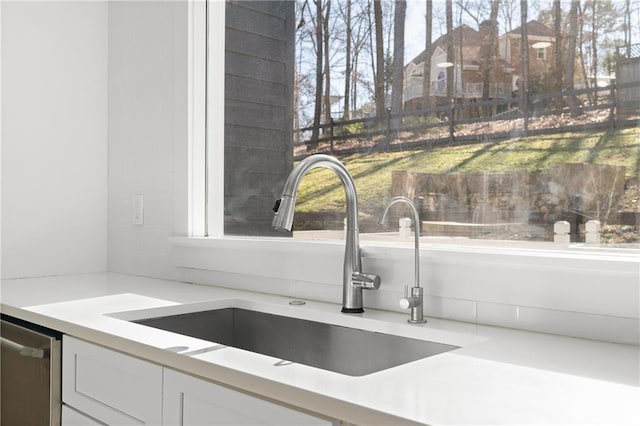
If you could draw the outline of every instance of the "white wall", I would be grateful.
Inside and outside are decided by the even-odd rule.
[[[110,2],[109,7],[109,225],[108,266],[110,271],[164,278],[175,278],[168,238],[174,233],[174,222],[178,234],[186,235],[187,184],[186,171],[187,127],[187,3],[183,2]],[[134,225],[132,219],[132,199],[137,193],[144,197],[144,225]]]
[[[2,2],[2,277],[7,278],[102,271],[106,270],[167,278],[175,277],[167,239],[174,233],[186,233],[187,183],[186,174],[187,2],[162,2]],[[144,195],[144,226],[134,226],[132,222],[132,198],[135,193]]]
[[[2,87],[2,278],[102,271],[106,270],[107,218],[107,4],[102,2],[2,2]]]

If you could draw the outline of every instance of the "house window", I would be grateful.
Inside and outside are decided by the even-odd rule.
[[[618,226],[610,232],[614,243],[639,241],[637,227],[620,223],[621,203],[634,204],[626,190],[637,178],[637,130],[629,127],[611,133],[597,128],[571,136],[570,122],[561,120],[571,114],[544,117],[568,128],[561,138],[546,134],[530,139],[522,137],[521,127],[511,127],[522,122],[518,103],[509,97],[489,111],[492,118],[474,127],[465,127],[465,120],[487,112],[479,108],[434,114],[427,119],[443,125],[429,130],[440,134],[440,142],[420,146],[417,142],[406,149],[380,149],[386,138],[400,138],[400,132],[371,132],[370,145],[354,145],[349,154],[337,154],[354,176],[359,195],[362,240],[398,240],[398,220],[408,213],[398,208],[389,227],[381,227],[376,221],[386,201],[392,196],[403,195],[412,199],[420,211],[423,235],[458,244],[479,239],[487,241],[519,240],[534,244],[548,243],[554,239],[554,224],[559,221],[569,221],[573,241],[584,242],[586,222],[593,219]],[[313,152],[314,146],[294,143],[294,67],[301,61],[295,50],[305,45],[295,38],[296,19],[293,1],[265,2],[209,2],[208,157],[208,213],[204,215],[208,235],[283,236],[271,229],[271,207],[280,194],[285,178],[297,160]],[[344,195],[338,178],[329,170],[314,170],[303,179],[299,191],[293,238],[308,239],[342,238],[344,211]],[[361,132],[385,125],[363,121],[344,132]],[[446,73],[439,71],[436,88],[441,91],[446,88]],[[458,121],[454,123],[455,139],[448,139],[451,118]],[[529,122],[533,130],[537,124],[538,116],[531,115]],[[546,49],[537,49],[537,58],[546,59]],[[490,135],[514,132],[511,139]],[[211,19],[220,19],[224,14],[224,24],[211,24]],[[224,72],[220,72],[219,59],[224,54]],[[531,109],[540,114],[540,104],[532,104]]]
[[[537,55],[537,59],[540,60],[546,60],[546,56],[547,56],[546,52],[547,48],[538,48],[537,50],[536,48]]]

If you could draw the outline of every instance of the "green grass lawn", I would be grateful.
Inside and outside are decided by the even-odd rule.
[[[630,128],[616,131],[562,134],[514,139],[457,146],[445,146],[420,150],[386,153],[356,154],[340,158],[354,178],[359,197],[360,209],[363,214],[378,215],[390,195],[392,172],[396,170],[431,173],[500,173],[518,171],[533,172],[546,170],[551,164],[564,163],[582,163],[626,166],[626,177],[640,179],[640,128]],[[344,192],[337,176],[331,170],[315,169],[301,182],[298,195],[297,212],[340,211],[344,210]]]

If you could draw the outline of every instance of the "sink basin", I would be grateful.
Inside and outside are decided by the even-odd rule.
[[[140,319],[132,322],[278,358],[284,360],[319,368],[351,376],[361,376],[459,348],[459,347],[440,343],[295,318],[271,314],[240,308],[223,308],[154,318]]]

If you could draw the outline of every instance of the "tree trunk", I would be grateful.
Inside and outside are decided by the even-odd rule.
[[[492,75],[495,82],[497,75],[495,67],[497,59],[496,50],[497,17],[499,8],[499,0],[491,0],[490,25],[490,31],[486,47],[486,53],[483,74],[483,83],[482,100],[486,102],[491,96],[491,89]],[[485,115],[490,115],[492,111],[490,106],[484,106]]]
[[[522,80],[520,85],[521,91],[521,108],[524,114],[524,129],[525,135],[528,131],[529,107],[529,81],[529,47],[527,26],[528,12],[528,5],[527,0],[521,0],[520,4],[521,10],[521,44],[520,49],[521,61],[521,78]]]
[[[578,23],[578,9],[580,1],[578,0],[572,0],[568,18],[569,23],[568,27],[567,59],[565,70],[564,82],[566,90],[570,92],[574,91],[575,61],[576,47],[577,43]],[[577,115],[577,100],[574,94],[569,94],[568,101],[572,114]]]
[[[322,111],[323,76],[323,39],[322,6],[322,0],[316,0],[316,44],[317,48],[316,57],[316,77],[315,98],[313,126],[310,143],[308,145],[308,150],[318,145],[320,123]]]
[[[393,130],[397,130],[400,126],[402,120],[399,115],[403,110],[404,67],[404,42],[406,7],[407,7],[406,0],[396,0],[394,14],[394,40],[393,63],[393,74],[391,98],[391,103],[392,113],[396,115],[391,122]]]
[[[331,101],[330,56],[330,46],[329,21],[331,9],[331,0],[327,0],[326,3],[325,14],[322,20],[323,26],[324,57],[324,78],[325,82],[324,89],[324,123],[329,123],[331,120],[331,109],[332,105]]]
[[[563,67],[562,62],[562,21],[561,0],[554,0],[553,13],[554,11],[554,36],[555,40],[554,49],[554,74],[553,91],[558,92],[562,91],[562,79],[563,81],[562,71]]]
[[[384,57],[383,34],[382,7],[381,0],[374,0],[374,18],[376,43],[375,52],[376,61],[375,76],[375,85],[374,92],[376,108],[376,116],[378,121],[381,122],[385,119],[385,107],[384,84],[385,79],[384,72]]]
[[[584,27],[585,20],[584,17],[585,15],[580,4],[578,7],[578,25],[579,29],[578,32],[577,45],[579,46],[578,53],[578,57],[580,64],[582,72],[585,88],[589,89],[591,85],[588,77],[589,73],[587,67],[585,59],[584,44],[585,44]],[[587,97],[590,104],[593,104],[593,93],[587,93]]]
[[[447,61],[453,63],[454,65],[446,68],[447,76],[447,97],[449,102],[453,102],[454,94],[454,89],[453,84],[454,84],[455,61],[453,33],[453,11],[452,0],[446,0],[446,22],[447,34],[449,35],[447,45]]]
[[[431,79],[431,62],[432,52],[431,48],[432,42],[433,10],[433,0],[426,0],[426,5],[425,26],[426,30],[425,35],[425,59],[423,65],[423,85],[422,89],[423,97],[423,107],[431,107],[430,95]]]
[[[358,84],[359,62],[359,54],[361,50],[359,46],[355,51],[353,59],[352,68],[352,81],[351,88],[352,92],[351,99],[351,110],[356,112],[357,107],[358,93],[357,88],[358,90]]]
[[[631,7],[631,0],[625,0],[625,16],[624,20],[625,24],[625,42],[626,56],[631,58],[631,12],[632,14]]]
[[[352,37],[351,18],[352,0],[346,0],[346,35],[345,58],[345,85],[344,92],[343,115],[343,120],[349,120],[350,116],[350,92],[351,88],[350,86],[352,75],[352,69],[351,46]]]
[[[598,61],[598,46],[597,48],[598,28],[597,16],[598,12],[597,7],[598,0],[592,0],[592,29],[591,34],[592,62],[592,66],[591,66],[594,79],[593,83],[593,87],[597,89]],[[594,92],[592,96],[591,102],[592,106],[597,104],[597,92]]]

